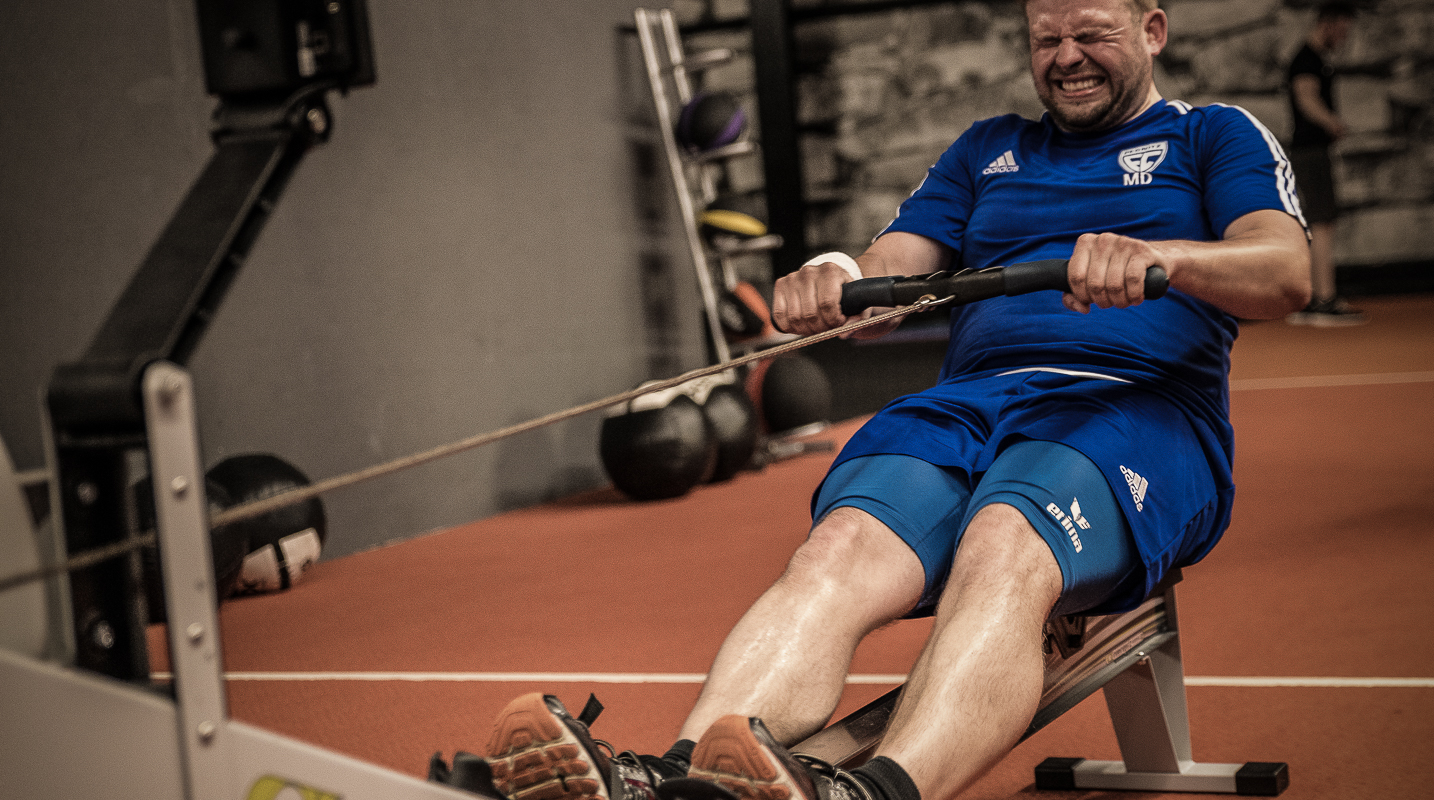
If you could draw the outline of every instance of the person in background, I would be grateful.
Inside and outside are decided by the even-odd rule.
[[[1292,59],[1288,71],[1288,86],[1294,124],[1289,155],[1294,169],[1301,203],[1311,234],[1311,273],[1313,294],[1311,302],[1306,308],[1287,317],[1287,322],[1325,327],[1357,325],[1368,319],[1336,294],[1334,263],[1335,223],[1338,212],[1332,166],[1331,145],[1347,133],[1346,127],[1335,109],[1333,89],[1335,74],[1326,58],[1341,46],[1348,37],[1355,15],[1354,6],[1347,2],[1327,2],[1319,7],[1315,25],[1303,46]]]

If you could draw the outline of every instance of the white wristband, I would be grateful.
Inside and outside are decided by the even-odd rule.
[[[859,280],[864,277],[859,266],[854,258],[842,252],[829,252],[815,257],[806,262],[803,266],[813,266],[825,263],[834,263],[840,266],[850,275],[853,280]]]

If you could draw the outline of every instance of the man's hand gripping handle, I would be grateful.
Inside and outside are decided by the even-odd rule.
[[[958,305],[999,296],[1013,296],[1041,290],[1070,291],[1067,260],[1054,259],[1021,263],[974,272],[956,274],[944,273],[920,277],[875,277],[848,282],[842,286],[841,311],[848,316],[854,316],[871,307],[892,307],[909,305],[928,295],[938,298],[954,297],[954,304]],[[1168,276],[1163,268],[1156,266],[1147,269],[1144,286],[1144,299],[1159,299],[1168,290]]]

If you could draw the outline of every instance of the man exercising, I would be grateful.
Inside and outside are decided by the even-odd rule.
[[[1136,606],[1170,569],[1202,559],[1227,526],[1233,495],[1227,377],[1237,318],[1278,318],[1307,304],[1310,295],[1307,239],[1287,162],[1274,137],[1242,109],[1163,100],[1152,82],[1153,59],[1167,42],[1167,19],[1154,0],[1027,0],[1032,76],[1047,113],[1037,122],[1009,115],[976,123],[943,155],[888,226],[857,259],[828,253],[778,281],[772,309],[782,329],[808,335],[849,321],[838,309],[842,283],[858,278],[1067,258],[1071,290],[988,300],[952,312],[950,344],[937,386],[890,403],[853,436],[814,495],[813,528],[779,580],[756,602],[725,640],[678,742],[665,756],[607,755],[594,746],[583,720],[572,718],[554,698],[530,694],[513,702],[497,722],[487,755],[499,790],[516,800],[638,800],[672,793],[672,776],[706,779],[745,800],[944,800],[960,793],[1015,746],[1036,711],[1043,680],[1042,630],[1051,613],[1116,612]],[[873,760],[850,772],[794,758],[783,748],[819,730],[835,710],[855,647],[871,631],[897,618],[935,614],[934,625]],[[1167,271],[1172,290],[1158,302],[1142,303],[1145,272],[1154,265]]]

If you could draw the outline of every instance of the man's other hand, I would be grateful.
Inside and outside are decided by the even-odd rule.
[[[1161,266],[1169,272],[1170,268],[1160,251],[1151,243],[1112,233],[1088,233],[1079,237],[1069,262],[1068,276],[1072,291],[1063,295],[1063,305],[1072,310],[1087,314],[1093,306],[1104,308],[1123,308],[1138,305],[1144,300],[1144,284],[1146,272],[1151,266]]]

